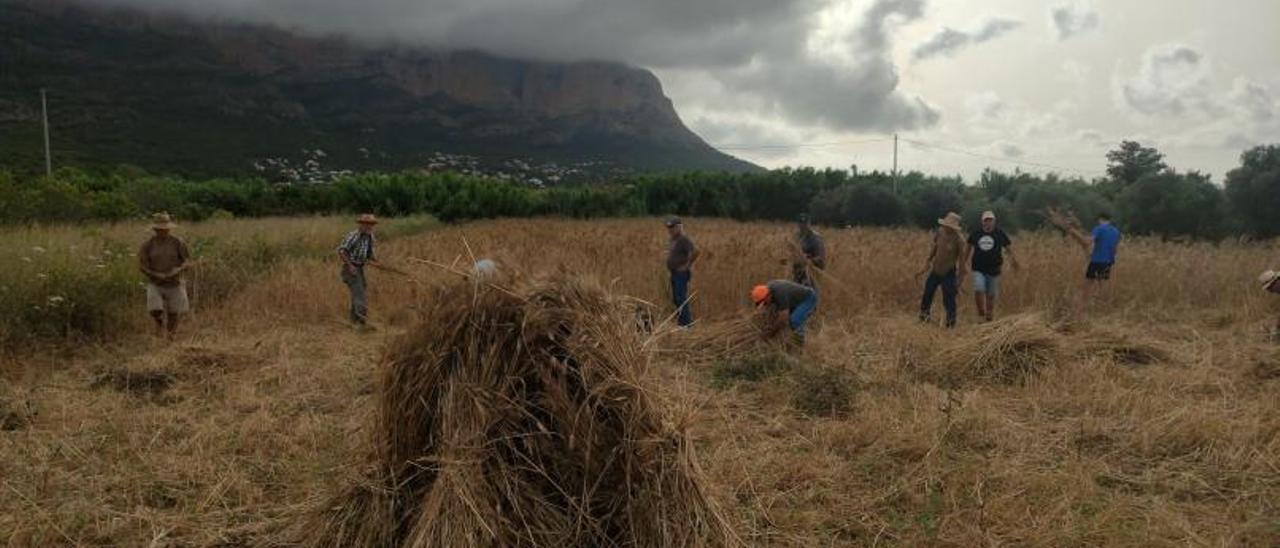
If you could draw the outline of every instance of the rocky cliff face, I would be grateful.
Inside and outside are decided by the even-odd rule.
[[[57,148],[62,159],[91,164],[125,164],[197,174],[219,174],[245,172],[256,158],[286,156],[301,149],[323,148],[334,160],[356,169],[393,169],[418,166],[436,151],[492,158],[525,157],[563,161],[601,161],[636,169],[754,169],[751,165],[715,151],[683,125],[656,77],[647,71],[612,63],[549,63],[504,59],[478,52],[433,52],[402,48],[368,48],[341,40],[302,37],[280,29],[245,25],[211,25],[124,10],[102,10],[60,0],[0,0],[0,165],[39,163],[38,89],[49,87]]]

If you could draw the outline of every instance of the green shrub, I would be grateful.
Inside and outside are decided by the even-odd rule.
[[[780,352],[745,357],[739,360],[729,361],[720,361],[713,364],[711,375],[713,386],[724,387],[739,382],[756,382],[775,377],[792,369],[796,364],[795,358]]]
[[[792,400],[793,407],[807,414],[818,416],[833,416],[844,415],[852,409],[855,390],[852,380],[846,373],[832,368],[822,367],[797,368],[793,373],[796,384],[796,390]]]
[[[25,231],[18,229],[0,244],[0,251],[13,259],[0,272],[0,353],[44,343],[73,340],[107,340],[133,329],[143,314],[144,278],[138,270],[135,253],[145,232],[138,229],[138,241],[125,242],[104,235],[111,227],[99,226],[77,232],[58,229]],[[194,299],[197,289],[201,306],[220,301],[288,258],[329,256],[337,242],[341,228],[336,228],[332,239],[316,237],[308,231],[288,232],[268,237],[257,231],[215,225],[204,230],[188,225],[195,234],[178,234],[186,238],[197,265],[187,275]],[[384,240],[424,231],[437,224],[433,218],[423,216],[389,220],[383,227]],[[26,242],[37,238],[47,242],[35,246]],[[220,237],[198,232],[229,233]]]
[[[88,254],[79,253],[74,249],[46,249],[37,245],[22,253],[0,278],[0,347],[11,348],[41,340],[95,336],[106,332],[138,307],[129,306],[141,293],[134,260],[126,254],[110,251],[106,249]]]

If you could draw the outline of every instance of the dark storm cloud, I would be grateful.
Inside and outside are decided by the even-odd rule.
[[[853,64],[838,63],[808,55],[799,48],[775,51],[760,57],[752,67],[736,71],[728,71],[718,76],[729,88],[743,90],[757,95],[784,117],[802,124],[840,130],[882,131],[927,128],[938,123],[939,113],[922,98],[909,96],[898,90],[899,75],[891,59],[891,27],[895,22],[911,22],[923,15],[925,0],[877,0],[866,11],[862,19],[843,40],[843,46],[852,54]]]
[[[388,41],[449,49],[477,49],[512,57],[558,61],[595,60],[616,61],[656,69],[689,69],[705,71],[735,93],[746,94],[793,122],[845,130],[922,128],[935,124],[939,114],[922,99],[905,96],[898,88],[898,74],[890,59],[894,21],[915,21],[923,15],[925,0],[875,0],[843,39],[854,64],[837,64],[807,51],[823,10],[843,0],[453,0],[94,0],[98,4],[128,5],[238,21],[264,22],[315,33],[334,33],[365,40]]]
[[[917,60],[923,60],[939,56],[948,56],[968,47],[993,40],[1021,27],[1021,22],[1011,19],[993,18],[981,25],[976,31],[970,32],[959,31],[951,28],[944,28],[927,41],[913,50],[913,58]]]
[[[748,62],[756,52],[798,47],[806,34],[808,17],[826,3],[822,0],[648,0],[641,2],[624,0],[233,0],[87,0],[91,3],[133,6],[242,21],[265,22],[311,32],[340,34],[372,41],[394,41],[453,49],[474,48],[502,55],[566,61],[596,59],[627,62],[650,67],[705,66],[733,66]]]

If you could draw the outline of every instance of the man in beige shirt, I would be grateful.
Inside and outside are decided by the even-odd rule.
[[[1259,275],[1259,281],[1263,290],[1273,293],[1280,294],[1280,271],[1268,270]],[[1280,342],[1280,317],[1278,317],[1275,325],[1270,332],[1270,338],[1274,341]]]
[[[950,212],[943,218],[938,220],[939,225],[935,232],[930,252],[923,270],[917,273],[917,277],[928,273],[922,298],[919,317],[922,322],[929,322],[934,296],[941,286],[946,316],[945,325],[949,328],[955,327],[957,315],[956,297],[959,284],[965,274],[962,258],[965,241],[960,223],[961,217],[958,213]]]
[[[157,336],[167,331],[170,338],[174,336],[182,315],[189,312],[189,301],[181,274],[189,267],[190,253],[187,244],[170,233],[176,226],[168,213],[158,213],[153,216],[153,236],[142,245],[138,254],[141,272],[149,279],[146,288],[148,310],[155,323]]]

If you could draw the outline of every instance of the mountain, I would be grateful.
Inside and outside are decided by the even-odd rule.
[[[553,63],[508,59],[473,51],[432,51],[403,47],[372,47],[337,38],[308,37],[275,27],[194,21],[172,16],[86,6],[67,0],[0,0],[0,164],[33,170],[42,164],[39,89],[48,88],[54,152],[59,164],[128,165],[201,177],[250,173],[263,159],[314,158],[320,149],[327,164],[358,170],[424,167],[436,153],[468,156],[495,163],[515,158],[643,170],[702,169],[744,171],[760,168],[715,150],[683,125],[655,75],[645,70],[606,62]]]

